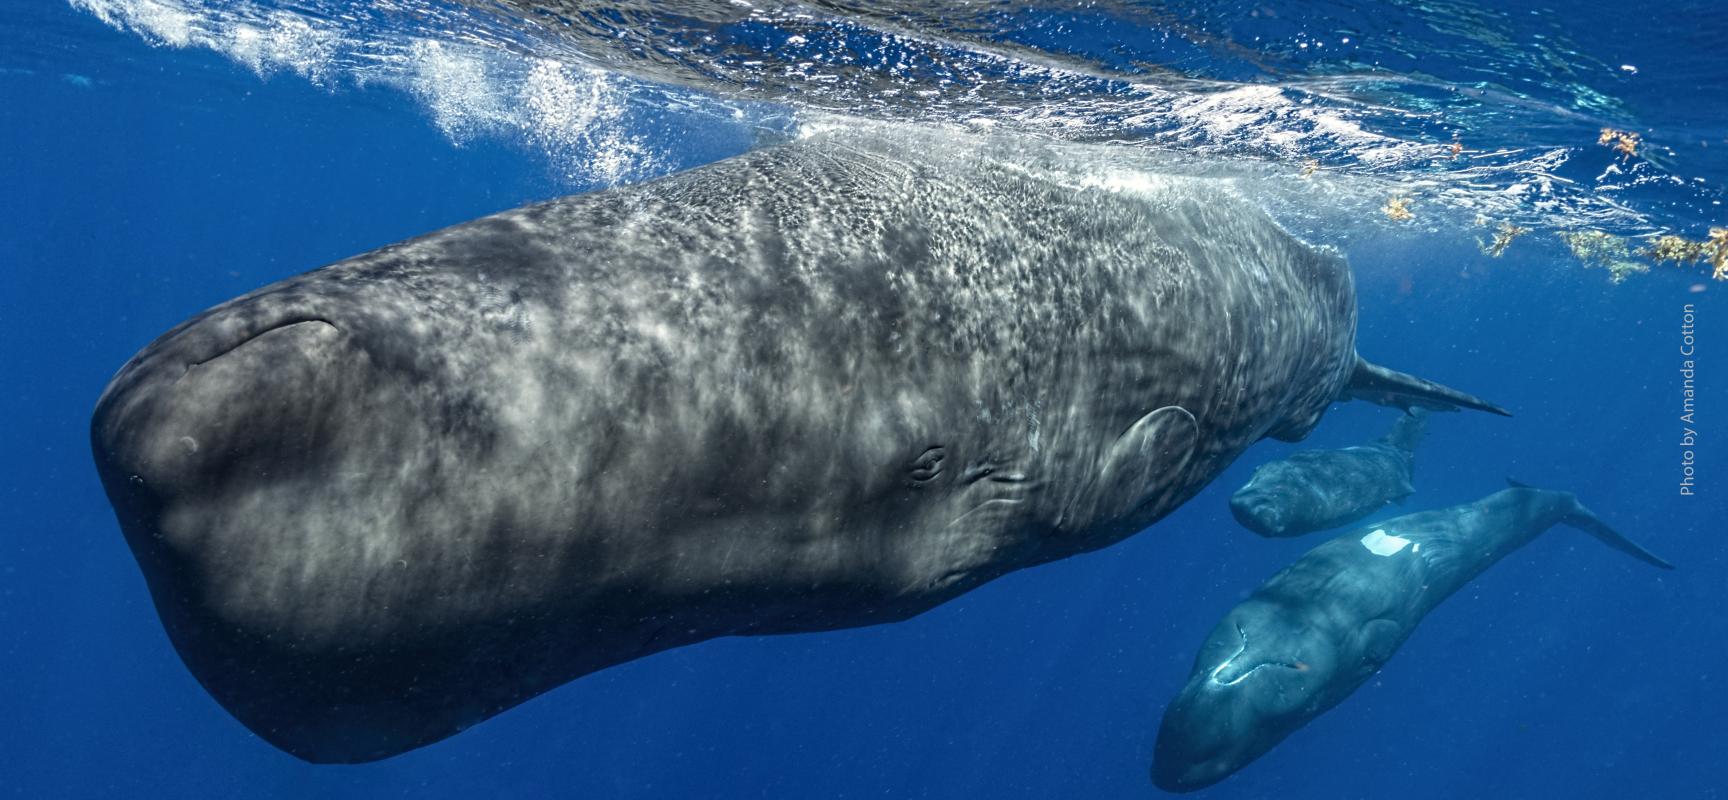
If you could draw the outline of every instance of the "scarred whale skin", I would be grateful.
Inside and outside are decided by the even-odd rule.
[[[1230,497],[1230,508],[1237,521],[1259,535],[1271,537],[1293,537],[1354,522],[1392,502],[1401,501],[1413,492],[1415,448],[1425,432],[1427,411],[1417,407],[1400,418],[1386,436],[1367,444],[1334,450],[1304,450],[1256,468],[1249,482]]]
[[[1669,570],[1669,564],[1611,529],[1569,493],[1515,485],[1476,502],[1384,520],[1339,536],[1320,545],[1262,584],[1248,599],[1231,610],[1209,635],[1182,690],[1166,709],[1155,746],[1152,778],[1157,787],[1174,792],[1194,791],[1215,784],[1259,758],[1292,733],[1347,698],[1390,659],[1429,612],[1484,571],[1559,523],[1574,527],[1644,562]]]
[[[709,637],[825,630],[905,619],[1011,571],[1106,546],[1156,521],[1199,490],[1256,439],[1305,436],[1331,401],[1364,386],[1374,400],[1494,408],[1463,394],[1367,364],[1355,356],[1353,283],[1340,257],[1305,246],[1225,189],[1199,180],[1138,176],[1131,191],[1101,188],[1095,164],[1005,140],[836,132],[770,148],[646,184],[546,202],[451,227],[283,281],[208,310],[163,335],[122,368],[98,402],[91,431],[98,470],[172,642],[194,675],[227,710],[268,742],[312,762],[372,761],[436,741],[586,673]]]

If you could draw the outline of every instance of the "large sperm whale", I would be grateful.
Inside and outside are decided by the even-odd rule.
[[[1315,548],[1261,585],[1248,599],[1231,610],[1209,635],[1182,690],[1166,709],[1155,748],[1152,777],[1158,787],[1177,793],[1205,788],[1235,773],[1304,725],[1344,700],[1387,662],[1430,611],[1485,570],[1557,524],[1569,525],[1645,562],[1669,570],[1672,566],[1611,529],[1570,494],[1515,485],[1476,502],[1397,517],[1337,537]]]
[[[586,673],[716,636],[827,630],[904,619],[1012,571],[1106,546],[1148,526],[1194,494],[1258,438],[1302,438],[1335,399],[1362,394],[1385,404],[1500,410],[1471,396],[1367,363],[1356,355],[1353,284],[1342,258],[1304,245],[1222,185],[1153,175],[1110,181],[1091,153],[940,134],[834,132],[777,146],[645,184],[527,206],[402,242],[258,290],[197,315],[141,350],[114,378],[96,406],[91,436],[99,472],[173,645],[206,690],[260,737],[308,761],[375,760],[436,741]]]
[[[1401,417],[1384,437],[1368,444],[1333,450],[1304,450],[1257,468],[1248,482],[1230,497],[1229,505],[1237,521],[1261,536],[1291,537],[1348,524],[1412,493],[1415,449],[1425,432],[1428,411],[1417,407]]]

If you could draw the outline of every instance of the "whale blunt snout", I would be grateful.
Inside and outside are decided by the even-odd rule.
[[[208,314],[157,340],[116,375],[95,408],[91,431],[94,460],[125,537],[148,584],[165,629],[188,668],[222,705],[257,733],[289,751],[313,760],[352,760],[402,749],[371,741],[325,754],[317,746],[337,738],[329,732],[304,733],[289,721],[314,715],[300,710],[338,707],[315,683],[333,684],[318,652],[331,641],[318,628],[339,622],[320,598],[343,599],[339,584],[315,573],[319,544],[301,535],[294,504],[314,505],[309,487],[338,466],[325,455],[354,431],[336,399],[363,391],[365,359],[333,323],[290,317],[252,326],[219,314]]]
[[[1180,763],[1174,760],[1161,760],[1155,759],[1152,771],[1152,780],[1155,786],[1164,791],[1174,793],[1184,793],[1196,791],[1209,787],[1219,782],[1233,771],[1224,765],[1210,761],[1205,761],[1190,763]]]
[[[205,318],[159,340],[115,376],[99,402],[91,423],[94,458],[105,482],[120,508],[141,512],[146,508],[175,509],[180,502],[193,502],[244,478],[234,470],[279,463],[282,456],[310,452],[320,428],[328,428],[317,399],[320,385],[332,381],[331,367],[343,359],[342,333],[325,320],[291,319],[251,331],[237,332],[229,319]],[[121,523],[129,537],[144,533],[138,526],[147,522],[121,509]]]
[[[552,640],[538,621],[509,628],[428,626],[425,599],[443,575],[415,550],[428,517],[414,517],[416,491],[427,491],[425,474],[407,468],[430,456],[418,443],[425,431],[413,391],[429,391],[376,361],[381,357],[337,318],[301,313],[265,315],[241,306],[215,309],[174,330],[146,348],[114,377],[94,411],[91,434],[97,469],[174,648],[203,687],[240,722],[275,746],[311,762],[348,763],[380,759],[439,740],[522,700],[515,685],[489,686],[477,664],[513,636]]]
[[[213,622],[226,630],[271,636],[295,633],[290,617],[307,615],[289,580],[288,560],[317,555],[288,532],[297,505],[308,502],[311,486],[333,471],[342,441],[353,438],[354,419],[341,408],[345,393],[358,394],[363,360],[335,326],[323,320],[288,319],[244,329],[223,315],[207,315],[154,342],[113,379],[94,411],[91,433],[94,460],[125,537],[151,589],[171,638],[182,624],[188,632]]]
[[[1256,492],[1238,492],[1230,498],[1229,503],[1232,514],[1240,524],[1252,531],[1263,536],[1278,536],[1282,534],[1287,524],[1280,504],[1273,499]]]
[[[1159,789],[1174,793],[1192,792],[1214,785],[1235,772],[1245,762],[1237,753],[1228,730],[1221,729],[1222,717],[1202,707],[1206,703],[1197,701],[1191,688],[1175,700],[1167,710],[1157,738],[1151,772],[1152,781]]]

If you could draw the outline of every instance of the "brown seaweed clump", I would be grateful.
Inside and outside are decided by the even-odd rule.
[[[1712,227],[1706,240],[1694,241],[1672,234],[1659,237],[1641,252],[1659,264],[1672,263],[1677,266],[1690,266],[1705,260],[1711,265],[1713,280],[1728,281],[1728,228]]]
[[[1709,261],[1713,269],[1712,278],[1718,281],[1728,281],[1728,227],[1712,227],[1705,243],[1708,250]]]
[[[1676,235],[1664,235],[1656,239],[1642,252],[1658,264],[1672,262],[1677,266],[1695,264],[1705,257],[1706,242],[1695,242]]]
[[[1407,221],[1414,218],[1414,214],[1410,209],[1410,198],[1401,196],[1389,198],[1381,210],[1384,215],[1392,221],[1399,222]]]
[[[1640,142],[1640,135],[1634,132],[1619,130],[1605,127],[1601,129],[1598,141],[1599,145],[1612,147],[1616,152],[1620,153],[1623,161],[1636,155]]]
[[[1586,267],[1606,269],[1610,274],[1610,280],[1616,284],[1622,283],[1631,275],[1650,271],[1648,265],[1634,260],[1625,239],[1599,230],[1561,231],[1558,236],[1576,258]]]
[[[1484,254],[1494,258],[1500,258],[1513,240],[1524,234],[1529,232],[1527,228],[1521,227],[1509,222],[1503,222],[1495,231],[1493,239],[1488,242],[1482,242],[1478,240],[1479,248]]]

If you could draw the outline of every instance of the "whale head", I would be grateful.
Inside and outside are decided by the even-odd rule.
[[[1314,488],[1300,478],[1299,471],[1290,462],[1276,461],[1258,467],[1249,482],[1235,492],[1228,501],[1231,512],[1240,524],[1259,535],[1270,537],[1294,536],[1307,532],[1306,528],[1296,524],[1301,520],[1311,518],[1323,500]]]
[[[271,743],[311,761],[364,761],[401,751],[478,721],[514,698],[486,696],[485,683],[463,675],[462,653],[486,648],[454,615],[437,616],[420,597],[480,597],[479,558],[433,559],[430,548],[470,513],[446,499],[497,496],[471,478],[469,493],[456,483],[461,464],[484,464],[498,429],[425,361],[440,351],[436,337],[454,335],[448,320],[419,315],[390,282],[345,280],[338,275],[311,273],[214,307],[163,335],[119,370],[96,405],[90,430],[96,466],[170,638],[193,674],[226,709]],[[417,707],[455,685],[463,703]]]
[[[1151,779],[1159,788],[1173,792],[1195,791],[1218,783],[1262,755],[1331,704],[1329,686],[1334,678],[1337,651],[1321,634],[1269,605],[1252,599],[1226,617],[1209,637],[1183,690],[1166,708],[1155,748]]]

